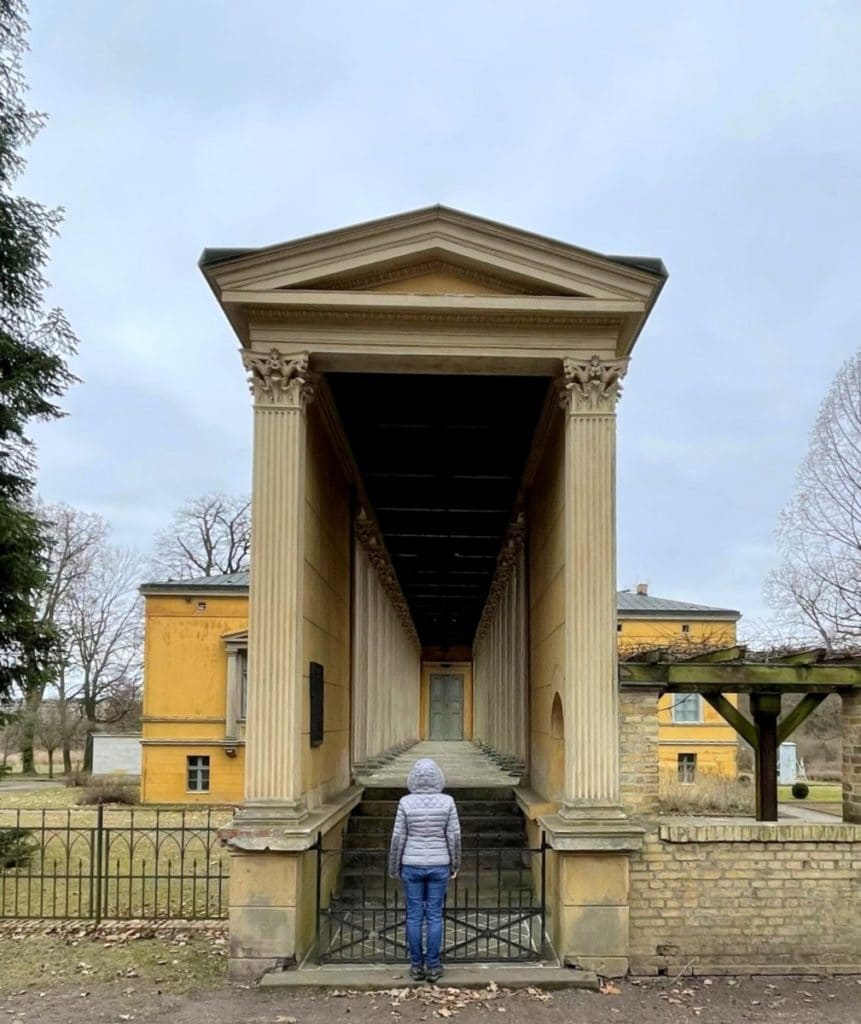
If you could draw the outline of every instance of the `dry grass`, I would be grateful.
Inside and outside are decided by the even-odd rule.
[[[100,808],[69,806],[81,791],[54,789],[46,793],[15,793],[17,806],[0,806],[0,829],[17,828],[30,829],[36,852],[27,868],[0,870],[0,918],[58,918],[91,916],[97,901],[105,918],[161,917],[182,918],[225,915],[227,906],[228,855],[217,839],[217,829],[229,823],[233,811],[225,808],[130,808],[106,805],[101,809],[103,830],[100,840],[97,833]],[[45,808],[43,798],[62,798],[65,806]]]
[[[660,783],[660,810],[665,813],[675,813],[695,815],[753,816],[755,792],[752,782],[743,782],[733,777],[698,771],[695,783],[681,783],[675,771],[662,772]]]
[[[97,927],[84,922],[57,922],[50,924],[23,921],[0,923],[0,996],[31,990],[35,999],[54,989],[69,989],[76,996],[87,994],[95,986],[107,987],[104,991],[116,990],[128,1002],[129,1014],[122,1019],[132,1019],[143,993],[192,991],[224,980],[227,946],[224,925],[211,923],[206,927],[181,927],[152,924],[148,922],[110,923]]]

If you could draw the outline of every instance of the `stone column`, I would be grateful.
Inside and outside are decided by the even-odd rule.
[[[564,708],[566,740],[565,782],[562,817],[591,820],[624,817],[620,805],[616,630],[615,469],[616,407],[626,366],[624,362],[605,362],[595,355],[587,363],[565,358],[561,401],[565,416],[565,593],[566,635]]]
[[[252,491],[252,539],[253,563],[250,582],[248,691],[245,802],[241,817],[246,820],[301,820],[306,814],[301,773],[301,747],[304,543],[305,509],[306,407],[313,395],[308,354],[284,354],[274,348],[267,354],[251,352],[244,355],[254,398],[254,445]]]

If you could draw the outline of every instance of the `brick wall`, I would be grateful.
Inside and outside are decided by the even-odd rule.
[[[843,762],[842,774],[843,784],[843,816],[846,821],[861,823],[861,690],[842,694],[842,740]]]
[[[658,720],[657,708],[658,692],[638,692],[622,689],[619,696],[620,760],[620,788],[622,805],[631,815],[648,814],[656,811],[659,795]]]
[[[630,865],[630,965],[633,973],[652,973],[663,968],[672,975],[689,964],[694,974],[720,970],[747,972],[752,969],[839,970],[861,972],[861,828],[846,824],[823,825],[709,824],[689,822],[652,827],[641,852],[632,855]]]

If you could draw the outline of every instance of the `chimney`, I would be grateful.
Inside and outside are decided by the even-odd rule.
[[[638,583],[636,586],[636,594],[643,596],[648,596],[648,583]]]

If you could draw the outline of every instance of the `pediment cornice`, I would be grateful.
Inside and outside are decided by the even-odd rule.
[[[201,262],[205,274],[240,337],[247,345],[249,321],[327,317],[329,321],[362,320],[411,321],[520,326],[528,322],[562,327],[596,316],[603,327],[624,323],[619,349],[629,350],[666,277],[658,261],[648,264],[600,254],[442,207],[435,207],[265,248],[215,254]],[[443,274],[437,293],[430,280],[410,291],[409,279]],[[459,290],[458,279],[472,285]]]

